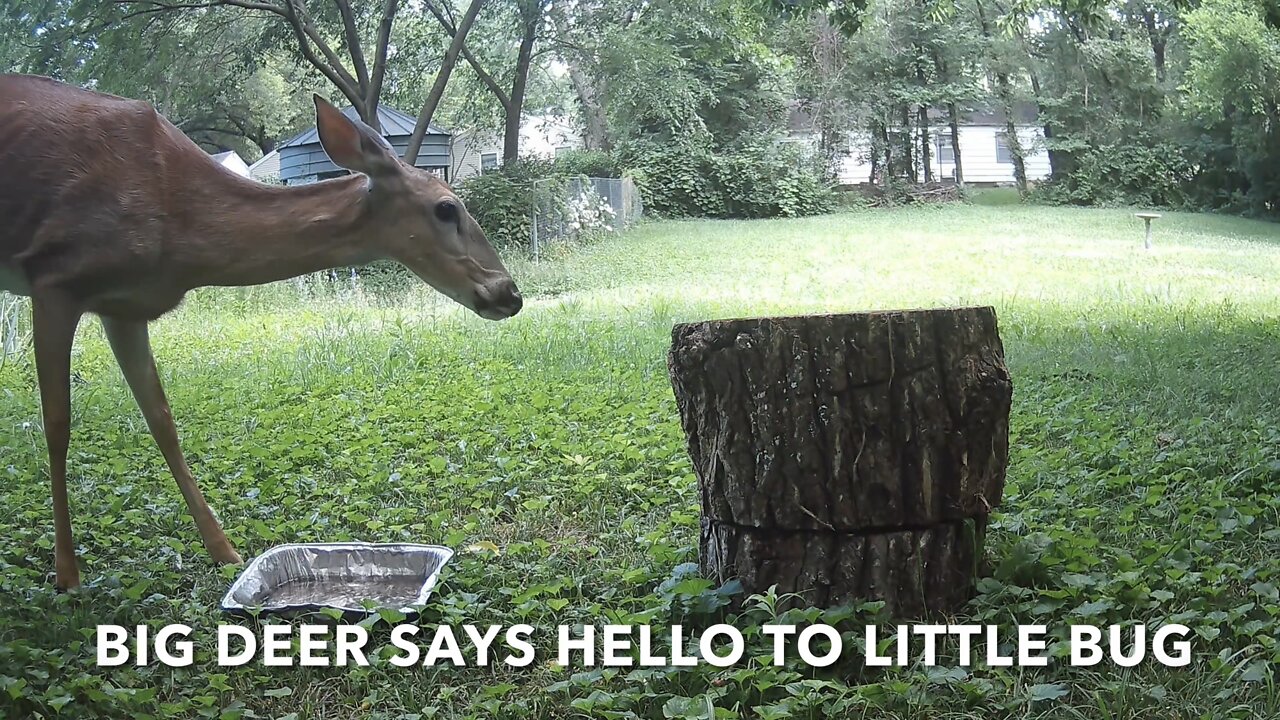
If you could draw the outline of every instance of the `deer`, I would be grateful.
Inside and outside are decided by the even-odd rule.
[[[34,354],[52,491],[55,587],[62,592],[80,586],[67,492],[67,459],[71,433],[71,357],[75,332],[86,314],[97,315],[122,374],[183,497],[212,562],[237,565],[242,561],[204,498],[187,463],[151,350],[148,323],[177,307],[190,289],[209,286],[251,286],[385,258],[399,262],[432,288],[487,320],[502,320],[516,315],[524,305],[520,291],[481,228],[448,183],[401,160],[380,134],[315,94],[315,115],[320,143],[332,162],[352,174],[307,185],[275,186],[244,178],[224,168],[147,103],[79,88],[37,75],[0,75],[0,289],[30,298]]]

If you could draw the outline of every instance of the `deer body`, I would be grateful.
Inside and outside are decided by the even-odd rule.
[[[317,96],[317,122],[322,144],[337,165],[362,173],[301,187],[268,187],[225,170],[146,103],[77,89],[45,78],[0,74],[0,289],[32,297],[34,342],[53,489],[57,586],[66,589],[80,582],[71,537],[65,474],[70,430],[70,350],[76,328],[84,313],[100,315],[112,349],[195,519],[207,549],[217,562],[240,562],[205,502],[186,464],[152,358],[146,323],[175,308],[190,289],[211,285],[253,285],[384,257],[399,260],[432,286],[488,319],[501,319],[518,313],[522,303],[514,283],[481,231],[446,184],[400,162],[374,130],[349,119]]]

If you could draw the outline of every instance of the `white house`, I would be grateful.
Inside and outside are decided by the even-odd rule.
[[[1002,185],[1014,183],[1013,166],[1006,137],[1006,125],[1003,112],[986,110],[969,111],[958,125],[959,145],[965,183]],[[1017,108],[1016,134],[1024,152],[1024,162],[1028,180],[1034,181],[1047,178],[1050,173],[1049,157],[1045,149],[1042,128],[1035,123],[1036,114],[1034,106],[1024,105]],[[930,162],[935,179],[954,180],[955,168],[950,129],[944,113],[930,112]],[[869,136],[865,132],[851,131],[849,135],[849,149],[840,161],[837,174],[841,184],[861,184],[869,182],[871,169]],[[816,145],[817,138],[810,121],[803,113],[792,112],[790,141]],[[913,146],[918,153],[921,144],[918,132],[913,130]]]
[[[250,170],[248,165],[236,151],[228,151],[226,152],[211,154],[214,160],[224,167],[243,177],[250,177]]]
[[[249,176],[260,182],[264,182],[273,181],[278,182],[280,178],[280,156],[278,150],[273,150],[251,165],[249,167]]]
[[[546,115],[534,115],[523,118],[521,126],[520,155],[524,157],[538,157],[549,158],[566,151],[580,149],[585,145],[582,134],[574,124],[561,117]],[[482,130],[462,130],[454,133],[451,154],[450,179],[455,182],[501,166],[503,151],[502,133]]]

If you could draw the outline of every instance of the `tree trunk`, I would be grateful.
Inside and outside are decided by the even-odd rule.
[[[1001,59],[993,54],[988,59],[990,64],[988,70],[995,76],[996,94],[1006,114],[1005,132],[1014,171],[1015,182],[1021,194],[1025,194],[1027,190],[1027,181],[1022,149],[1016,133],[1016,120],[1014,114],[1015,109],[1011,84],[1008,71],[1001,63]],[[979,0],[975,5],[982,35],[989,47],[995,47],[992,43],[993,34],[990,22],[986,15],[982,2]]]
[[[1017,129],[1015,119],[1015,109],[1011,100],[1004,103],[1006,116],[1005,131],[1006,140],[1010,153],[1010,157],[1013,168],[1015,182],[1020,194],[1026,194],[1028,187],[1028,180],[1025,167],[1024,152],[1017,134]],[[1005,96],[1008,97],[1007,77],[1005,77]]]
[[[918,108],[918,122],[920,130],[920,156],[924,182],[930,183],[934,180],[931,161],[930,134],[928,123],[928,108],[921,104]]]
[[[1167,41],[1163,29],[1158,27],[1154,8],[1148,8],[1143,11],[1143,23],[1147,32],[1153,55],[1154,69],[1158,83],[1164,83],[1166,76],[1166,63],[1165,58]]]
[[[532,60],[532,54],[541,18],[540,14],[535,18],[526,17],[522,36],[518,52],[514,75],[505,116],[503,160],[504,165],[515,162],[519,156],[520,133],[524,99]]]
[[[569,77],[579,101],[585,122],[584,144],[587,149],[596,150],[608,150],[612,147],[608,134],[608,127],[603,100],[605,92],[600,86],[605,84],[606,78],[602,76],[596,78],[583,71],[577,60],[571,59],[566,63]]]
[[[903,616],[955,609],[969,597],[987,514],[1000,502],[1008,456],[1008,417],[1012,389],[992,307],[781,318],[714,321],[677,325],[668,366],[702,499],[702,564],[705,575],[721,582],[737,577],[749,594],[776,586],[781,593],[799,593],[808,604],[836,605],[858,598],[884,600],[892,613]]]
[[[884,170],[881,161],[884,145],[884,134],[879,123],[873,122],[869,124],[869,160],[870,164],[868,182],[872,186],[877,185]]]
[[[1050,114],[1042,98],[1041,89],[1036,72],[1029,72],[1033,93],[1036,98],[1038,118],[1043,122],[1042,129],[1046,145],[1050,168],[1050,179],[1055,180],[1059,179],[1062,161],[1059,153],[1054,146],[1052,141],[1055,136],[1052,125],[1049,121]]]
[[[931,183],[933,179],[931,156],[928,108],[928,103],[921,103],[917,108],[917,122],[920,132],[920,165],[924,183]],[[922,93],[928,90],[928,82],[924,68],[923,59],[924,49],[918,45],[914,47],[916,57],[915,66],[915,71],[918,88]]]
[[[900,125],[901,137],[900,141],[902,154],[901,163],[902,172],[910,182],[917,182],[916,167],[913,156],[913,144],[911,136],[911,116],[909,104],[903,102],[901,106]]]
[[[962,159],[959,139],[960,135],[958,120],[959,115],[956,103],[953,101],[948,103],[948,116],[951,142],[953,154],[955,183],[960,187],[964,188],[964,180]]]

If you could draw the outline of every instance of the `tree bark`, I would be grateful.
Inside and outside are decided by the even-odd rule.
[[[702,562],[704,574],[722,582],[737,577],[750,594],[777,584],[779,593],[799,593],[811,604],[838,604],[859,597],[886,601],[893,613],[904,615],[954,608],[969,596],[986,516],[1001,500],[1008,455],[1008,417],[1012,390],[993,311],[990,307],[700,322],[675,327],[668,366],[702,497]]]
[[[534,3],[538,9],[535,17],[531,10],[528,16],[523,9],[524,23],[508,104],[506,108],[504,130],[503,165],[510,164],[518,160],[521,124],[525,94],[532,60],[533,47],[536,41],[541,18],[541,0]]]
[[[956,185],[963,188],[965,184],[960,144],[960,133],[958,119],[959,114],[957,104],[953,101],[948,103],[948,117],[954,165],[954,172]]]
[[[911,182],[917,182],[916,167],[913,156],[913,144],[911,134],[911,114],[909,104],[904,102],[900,108],[900,119],[901,166],[904,176]]]
[[[582,108],[586,131],[584,141],[587,149],[596,150],[609,150],[612,146],[608,133],[608,126],[604,104],[606,77],[595,78],[588,76],[576,59],[570,59],[566,64],[569,77]]]
[[[1008,71],[1001,64],[1000,59],[993,52],[988,59],[990,63],[989,71],[995,75],[997,97],[1000,101],[1006,117],[1005,128],[1006,141],[1009,148],[1016,184],[1020,194],[1026,194],[1028,187],[1022,148],[1016,132],[1015,105]],[[993,32],[981,1],[975,3],[982,36],[987,42],[988,46],[992,46]]]
[[[1147,32],[1153,55],[1153,63],[1158,83],[1164,83],[1166,76],[1166,64],[1165,60],[1167,41],[1166,31],[1158,26],[1155,9],[1148,8],[1143,11],[1143,23]]]
[[[934,180],[931,159],[931,151],[930,144],[931,136],[929,128],[928,108],[924,105],[920,105],[917,112],[920,131],[920,156],[924,183],[930,183]]]
[[[928,110],[928,103],[920,103],[917,108],[917,121],[920,131],[920,163],[922,171],[923,182],[930,183],[934,180],[931,159],[930,137]],[[914,49],[916,54],[915,71],[918,89],[922,92],[928,90],[928,81],[924,70],[922,58],[924,52],[923,48],[917,45]]]

